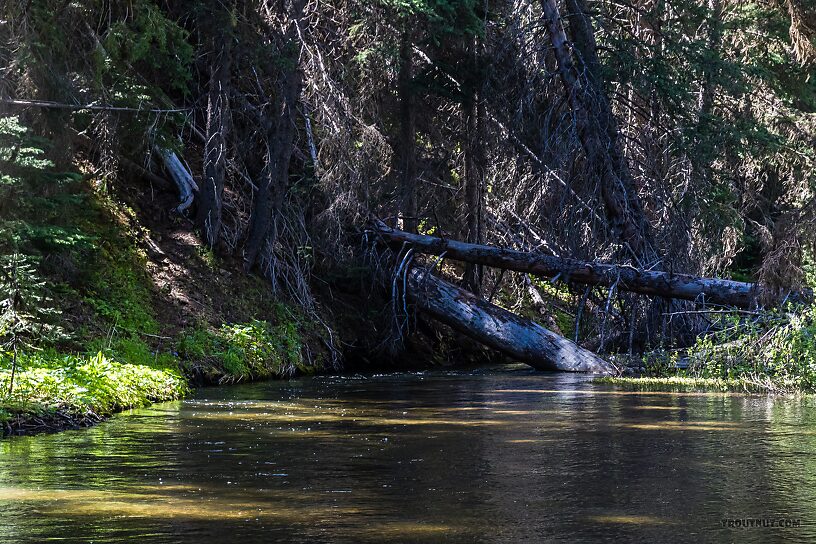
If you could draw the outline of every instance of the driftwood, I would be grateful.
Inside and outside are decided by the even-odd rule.
[[[639,269],[631,266],[597,263],[469,243],[409,233],[391,228],[377,220],[373,226],[377,233],[388,245],[397,248],[407,244],[418,252],[435,255],[443,255],[447,258],[551,278],[558,278],[564,281],[611,287],[647,295],[748,308],[755,305],[759,294],[757,284],[714,278],[704,278],[689,275]]]
[[[548,330],[531,320],[523,318],[484,300],[435,276],[421,268],[413,268],[408,271],[408,293],[420,309],[436,319],[486,345],[504,353],[539,370],[554,370],[614,375],[618,370],[610,363],[570,341]]]

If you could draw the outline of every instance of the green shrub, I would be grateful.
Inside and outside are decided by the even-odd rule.
[[[302,341],[297,323],[289,320],[273,325],[265,321],[254,320],[244,324],[225,324],[214,331],[199,327],[184,333],[178,343],[178,354],[186,361],[197,363],[208,363],[223,371],[222,381],[237,382],[252,379],[289,375],[305,367],[302,356]]]
[[[719,318],[714,324],[716,332],[700,337],[687,353],[688,366],[686,370],[677,369],[677,363],[681,353],[673,351],[660,351],[647,354],[642,360],[646,376],[637,378],[625,377],[595,380],[599,383],[622,385],[637,389],[688,390],[702,389],[781,392],[816,392],[816,305],[804,306],[791,306],[782,310],[717,314]]]
[[[91,341],[87,352],[92,353],[101,352],[110,358],[128,364],[148,366],[153,368],[179,371],[179,359],[171,353],[151,346],[137,335],[116,337],[109,339],[102,338]]]
[[[724,318],[721,323],[721,330],[712,335],[699,339],[689,354],[691,373],[708,378],[731,379],[746,379],[758,382],[766,382],[770,388],[816,391],[816,304],[804,307],[792,308],[748,316],[737,314]]]

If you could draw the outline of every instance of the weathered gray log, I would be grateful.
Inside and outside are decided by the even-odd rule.
[[[511,313],[443,280],[420,268],[413,268],[408,271],[408,293],[420,309],[436,319],[486,345],[504,353],[539,370],[554,370],[612,375],[617,374],[617,369],[611,364],[591,352],[529,320]]]
[[[156,151],[160,156],[164,164],[165,168],[175,183],[179,191],[180,204],[175,210],[180,213],[187,209],[193,203],[194,197],[194,192],[198,192],[198,187],[192,175],[173,151],[166,149],[161,149],[157,147]]]
[[[715,278],[705,278],[682,274],[644,270],[629,266],[597,263],[469,243],[409,233],[391,228],[378,220],[373,227],[384,241],[393,247],[398,248],[407,243],[417,252],[436,255],[444,254],[446,258],[553,278],[558,277],[566,282],[574,282],[591,285],[610,286],[617,284],[616,288],[648,295],[748,308],[756,304],[758,289],[756,284]]]

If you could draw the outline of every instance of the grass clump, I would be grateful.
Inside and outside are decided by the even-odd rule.
[[[180,364],[178,357],[169,352],[154,348],[141,339],[134,335],[130,335],[108,338],[110,339],[96,339],[90,342],[88,352],[93,353],[101,352],[108,358],[128,364],[146,366],[153,368],[179,372]]]
[[[689,352],[689,373],[703,377],[746,380],[771,390],[816,392],[816,304],[766,312],[755,315],[732,315],[724,317],[717,332],[712,335],[701,338]]]
[[[284,320],[274,325],[269,322],[260,320],[253,320],[242,324],[225,324],[214,330],[200,326],[183,334],[178,345],[179,356],[184,360],[201,369],[212,379],[216,377],[218,382],[239,382],[247,380],[291,375],[298,371],[306,371],[307,367],[304,362],[302,352],[303,343],[296,321]]]
[[[701,391],[718,391],[755,392],[766,391],[764,387],[754,382],[742,379],[732,379],[706,378],[676,375],[676,376],[657,377],[653,376],[641,377],[600,377],[595,379],[594,383],[620,386],[629,390],[652,391],[692,392]]]
[[[0,422],[7,426],[11,420],[25,420],[40,417],[59,416],[80,423],[88,419],[97,419],[108,416],[120,410],[145,406],[152,402],[178,399],[188,391],[186,381],[177,371],[114,361],[101,352],[94,355],[60,354],[54,350],[32,353],[18,354],[17,363],[18,368],[12,385],[11,380],[11,353],[0,353]]]
[[[662,388],[672,390],[676,388],[778,392],[783,393],[816,393],[816,305],[799,306],[759,312],[736,312],[732,314],[719,314],[712,326],[715,332],[700,337],[693,346],[684,352],[665,352],[649,354],[643,361],[647,376],[638,378],[625,377],[598,379],[599,383],[611,383],[639,388]],[[686,362],[686,369],[678,369],[676,362]]]

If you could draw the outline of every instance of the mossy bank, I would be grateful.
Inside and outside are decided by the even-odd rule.
[[[143,185],[134,185],[126,178],[105,178],[89,167],[83,172],[81,156],[62,169],[47,158],[49,143],[36,137],[15,117],[0,118],[0,381],[0,425],[4,434],[91,424],[120,410],[183,397],[193,385],[230,383],[316,372],[333,363],[329,325],[274,297],[267,281],[242,272],[239,263],[226,261],[195,243],[195,235],[186,219],[161,213],[167,203],[153,201]]]
[[[0,356],[0,386],[4,388],[0,398],[0,422],[4,434],[15,434],[83,426],[95,423],[121,410],[146,406],[151,403],[182,398],[196,385],[247,381],[314,372],[319,368],[305,360],[302,354],[304,346],[295,321],[280,322],[276,325],[256,320],[242,325],[224,325],[214,330],[202,327],[188,330],[170,345],[176,346],[163,351],[138,338],[124,337],[112,339],[95,353],[67,354],[51,349],[13,353],[4,352]]]

